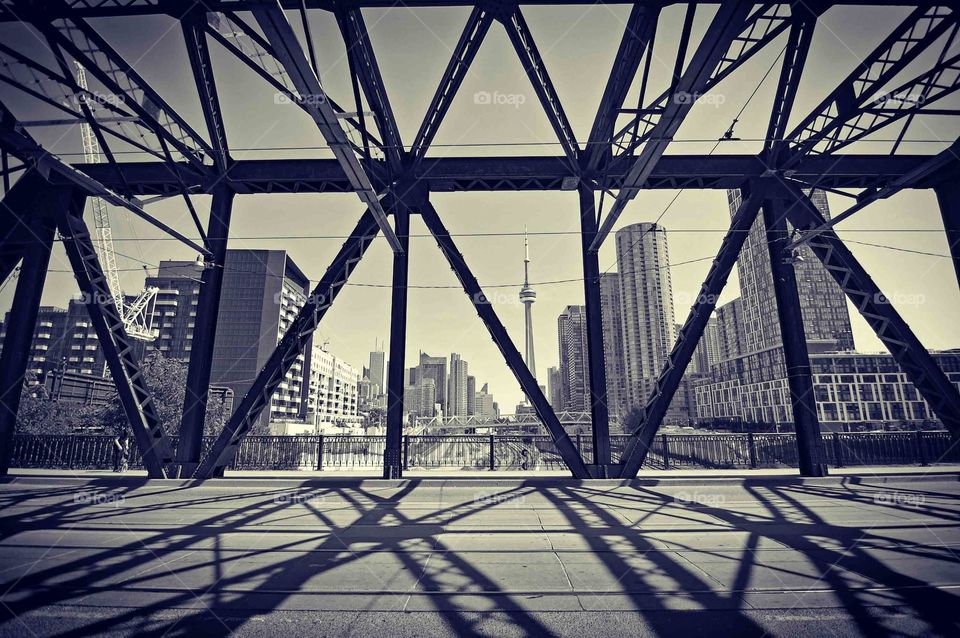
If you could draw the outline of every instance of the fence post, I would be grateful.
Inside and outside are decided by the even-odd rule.
[[[409,451],[410,435],[403,435],[403,455],[402,464],[403,470],[409,470]]]
[[[495,436],[491,433],[489,436],[489,471],[495,471]]]
[[[668,439],[666,433],[661,435],[662,450],[663,450],[662,454],[663,458],[664,468],[666,470],[670,468],[670,456],[668,443]]]
[[[324,442],[324,435],[319,435],[318,439],[317,450],[317,471],[323,471]]]
[[[748,441],[748,449],[750,468],[755,470],[758,466],[757,453],[754,435],[755,434],[751,431],[747,433]]]
[[[839,432],[835,432],[833,436],[834,453],[836,465],[837,468],[843,467],[843,452],[842,443]]]
[[[917,455],[921,466],[925,467],[929,465],[927,461],[923,443],[923,433],[920,429],[916,429],[914,437],[917,450]]]

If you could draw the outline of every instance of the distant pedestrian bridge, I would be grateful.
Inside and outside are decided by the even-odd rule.
[[[523,413],[493,416],[472,415],[468,416],[430,417],[417,417],[416,422],[416,427],[419,432],[428,433],[448,433],[473,430],[477,428],[503,430],[520,430],[544,427],[542,421],[533,413]],[[556,413],[561,424],[566,428],[580,427],[589,428],[592,423],[591,413],[582,411],[565,411]],[[617,422],[616,417],[611,417],[611,425]]]

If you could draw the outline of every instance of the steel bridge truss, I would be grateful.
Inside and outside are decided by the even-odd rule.
[[[0,472],[5,472],[43,284],[56,231],[61,237],[149,474],[154,477],[221,475],[356,267],[380,232],[394,251],[385,477],[401,476],[402,387],[407,308],[407,258],[410,217],[421,217],[534,409],[528,421],[545,426],[573,477],[634,477],[646,456],[753,223],[761,216],[765,223],[803,475],[826,472],[790,249],[805,242],[868,322],[945,426],[960,437],[960,394],[809,199],[811,189],[864,189],[847,216],[874,200],[908,188],[935,188],[947,231],[960,232],[957,144],[937,156],[896,154],[910,123],[921,114],[960,115],[938,103],[960,88],[960,61],[953,51],[959,16],[949,3],[920,2],[794,130],[786,129],[818,19],[834,2],[743,3],[730,0],[686,4],[672,84],[657,96],[646,87],[663,2],[608,0],[631,7],[588,138],[578,142],[522,9],[527,5],[578,4],[575,0],[443,2],[471,8],[465,26],[413,141],[403,144],[362,10],[394,5],[386,0],[212,0],[183,12],[182,3],[162,0],[61,0],[46,2],[0,1],[0,22],[23,21],[50,47],[57,65],[51,69],[24,51],[0,43],[0,83],[90,127],[108,161],[102,164],[67,163],[39,145],[28,129],[41,123],[20,121],[0,99],[0,169],[5,193],[0,214],[0,279],[19,274],[0,363]],[[433,191],[575,190],[579,199],[591,386],[590,413],[572,420],[591,425],[596,462],[586,464],[566,431],[572,416],[553,411],[431,202]],[[742,201],[621,458],[611,459],[602,342],[597,252],[629,202],[643,189],[739,188]],[[366,210],[206,455],[200,446],[222,282],[233,196],[280,192],[354,192]],[[188,379],[177,450],[157,419],[150,393],[123,327],[81,213],[88,196],[125,208],[199,252],[212,266],[204,270]],[[556,157],[430,157],[431,145],[489,30],[503,27],[563,151]],[[335,159],[265,160],[232,158],[209,47],[223,50],[310,116]],[[784,41],[780,73],[763,149],[759,155],[667,155],[671,142],[698,100],[766,48]],[[90,18],[163,14],[179,20],[207,134],[196,131],[91,25]],[[307,14],[330,11],[344,39],[353,91],[350,113],[322,87]],[[197,227],[194,240],[146,212],[143,198],[182,197]],[[837,152],[893,124],[903,125],[891,154],[865,155]],[[122,101],[101,104],[72,79],[71,60]],[[209,221],[203,226],[191,200],[196,194],[213,194]],[[113,151],[119,144],[149,155],[148,161],[120,162]],[[712,18],[698,43],[691,36],[695,14],[709,9]],[[960,238],[948,242],[960,278]],[[911,78],[902,76],[924,59],[934,60]],[[436,0],[407,0],[405,7],[436,6]],[[882,5],[888,2],[850,0],[844,4]],[[629,94],[639,80],[639,96]]]

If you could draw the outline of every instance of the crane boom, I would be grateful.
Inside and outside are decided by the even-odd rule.
[[[122,290],[113,239],[108,207],[106,201],[99,197],[90,197],[91,207],[94,216],[95,234],[94,241],[115,305],[129,336],[137,340],[152,341],[158,335],[152,328],[154,305],[158,289],[154,287],[146,287],[132,303],[127,304]],[[86,163],[100,163],[102,159],[99,144],[92,127],[88,122],[82,122],[81,129],[84,156]],[[85,69],[76,61],[76,84],[86,92],[88,88]]]

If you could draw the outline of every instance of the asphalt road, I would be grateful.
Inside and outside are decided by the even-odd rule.
[[[720,484],[679,478],[656,486],[576,483],[554,479],[536,482],[502,479],[497,486],[418,479],[405,482],[256,480],[190,487],[174,483],[31,477],[0,485],[0,636],[154,635],[159,636],[434,636],[659,636],[714,635],[749,636],[960,635],[960,484],[955,473],[918,479],[887,476],[794,482],[759,477]]]

